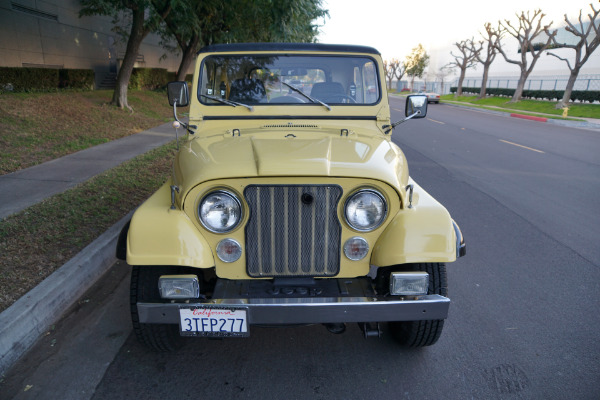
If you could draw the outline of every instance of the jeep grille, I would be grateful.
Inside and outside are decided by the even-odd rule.
[[[337,208],[342,192],[341,186],[332,185],[285,186],[251,185],[245,189],[244,195],[250,210],[250,217],[245,229],[246,245],[247,273],[251,277],[336,276],[339,271],[341,232],[341,226],[338,219]]]

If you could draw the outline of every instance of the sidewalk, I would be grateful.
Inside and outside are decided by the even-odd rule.
[[[96,146],[16,172],[0,176],[0,220],[18,212],[51,196],[64,191],[128,160],[175,139],[175,133],[170,122],[157,127],[113,141]]]
[[[122,227],[131,217],[131,212],[70,260],[0,314],[0,381],[4,374],[20,357],[24,355],[49,328],[59,320],[62,316],[116,261],[115,252],[117,238]],[[0,224],[3,219],[51,196],[64,191],[130,159],[169,142],[175,139],[175,133],[170,122],[133,135],[84,150],[29,168],[6,175],[0,176]]]

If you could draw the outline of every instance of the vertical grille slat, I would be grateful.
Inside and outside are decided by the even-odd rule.
[[[250,210],[250,216],[246,228],[246,258],[248,275],[254,277],[330,276],[338,275],[339,270],[341,227],[337,217],[337,207],[342,194],[342,188],[336,185],[312,185],[308,186],[292,185],[287,186],[275,185],[250,185],[243,191]],[[313,201],[302,200],[304,195]]]

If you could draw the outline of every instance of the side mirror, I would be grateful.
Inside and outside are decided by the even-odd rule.
[[[407,98],[405,108],[405,116],[408,117],[414,115],[412,118],[424,118],[427,113],[427,104],[428,104],[426,95],[409,95]]]
[[[167,90],[169,103],[171,106],[184,107],[189,105],[189,94],[187,82],[175,81],[167,83]]]

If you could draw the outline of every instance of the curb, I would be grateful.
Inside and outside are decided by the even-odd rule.
[[[547,122],[548,119],[543,117],[539,117],[527,115],[512,113],[509,115],[512,117],[530,120],[541,122]]]
[[[567,127],[584,129],[593,130],[600,130],[600,124],[596,124],[591,122],[585,121],[573,121],[539,117],[528,116],[520,114],[510,114],[507,112],[496,111],[487,109],[480,109],[475,107],[471,107],[464,105],[455,104],[451,103],[441,103],[448,106],[460,108],[465,108],[481,112],[493,114],[498,116],[507,117],[514,117],[527,119],[531,119],[535,121],[545,122],[545,123]],[[540,121],[540,119],[543,120],[545,119],[545,121]]]
[[[0,314],[0,376],[4,375],[12,365],[32,347],[38,339],[42,335],[55,323],[60,319],[64,312],[70,308],[109,268],[116,261],[115,252],[117,239],[122,227],[132,217],[132,211],[86,247],[70,260]]]

